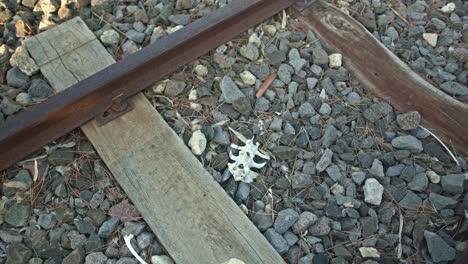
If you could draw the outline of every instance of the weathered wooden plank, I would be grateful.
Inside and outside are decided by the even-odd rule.
[[[177,263],[221,263],[235,257],[247,263],[284,263],[282,259],[232,200],[215,181],[141,93],[131,100],[134,110],[101,127],[92,121],[81,127],[113,174],[138,209],[148,224]],[[58,89],[79,81],[96,72],[102,67],[113,62],[106,57],[110,56],[101,45],[97,46],[85,38],[82,45],[77,44],[75,49],[64,52],[55,46],[58,54],[63,54],[40,67],[44,74],[54,87]],[[41,49],[33,49],[29,51],[33,57],[45,61],[36,51]],[[81,58],[79,64],[71,65],[76,58]],[[67,77],[62,78],[58,73],[64,73]],[[46,36],[50,44],[52,37]],[[87,51],[93,55],[88,57]],[[48,31],[41,34],[47,35]]]
[[[35,60],[39,67],[57,58],[62,55],[66,54],[91,41],[96,39],[93,33],[89,30],[84,22],[79,16],[64,23],[59,27],[54,27],[48,30],[46,34],[39,34],[27,40],[26,45],[29,52],[35,54]]]
[[[330,50],[343,54],[346,65],[360,81],[368,91],[389,102],[399,110],[405,112],[414,110],[419,112],[422,116],[424,124],[433,129],[438,136],[462,153],[468,156],[468,106],[449,96],[421,77],[413,71],[395,55],[384,46],[358,22],[335,7],[321,1],[317,1],[308,8],[301,12],[296,12],[295,16],[311,27],[319,36]]]

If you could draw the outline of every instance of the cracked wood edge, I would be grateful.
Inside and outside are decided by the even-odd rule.
[[[418,111],[422,116],[423,124],[432,130],[447,143],[461,153],[468,155],[468,106],[449,96],[421,77],[382,44],[358,22],[332,5],[318,0],[308,8],[300,12],[295,10],[294,16],[312,28],[323,41],[324,44],[328,49],[342,54],[346,65],[368,91],[389,102],[401,112]]]
[[[241,259],[246,263],[285,263],[282,259],[247,217],[205,169],[144,96],[140,93],[130,100],[135,109],[100,128],[94,120],[81,127],[114,176],[173,259],[179,264],[190,263],[209,263],[218,264],[233,258]],[[78,29],[79,34],[70,38],[74,40],[70,45],[74,47],[53,44],[58,42],[56,38],[64,38],[56,32],[69,32],[77,26],[81,28],[83,24],[73,21],[53,28],[52,35],[47,31],[38,35],[34,41],[42,42],[41,48],[28,49],[34,59],[42,62],[41,71],[56,90],[64,89],[115,62],[99,42],[89,38],[89,30]],[[55,50],[44,57],[44,51],[49,48]]]

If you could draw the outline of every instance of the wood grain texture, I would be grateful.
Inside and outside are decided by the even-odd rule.
[[[328,49],[342,54],[346,65],[364,86],[368,91],[389,102],[400,111],[404,112],[416,110],[422,115],[423,124],[432,130],[447,143],[463,154],[468,155],[468,106],[449,96],[421,77],[384,46],[358,22],[335,7],[322,1],[318,1],[302,12],[296,11],[294,15],[312,28],[319,36]]]
[[[235,257],[247,263],[285,263],[282,259],[245,215],[205,169],[141,93],[130,100],[135,109],[100,128],[94,120],[81,127],[117,180],[176,263],[209,263],[218,264]],[[102,46],[83,38],[86,43],[66,52],[56,47],[58,57],[41,66],[44,73],[49,72],[47,78],[56,89],[78,82],[114,61]],[[34,58],[44,59],[33,49],[31,53]],[[63,78],[58,73],[70,73],[69,77]],[[74,59],[78,59],[80,63],[73,64]],[[44,36],[54,43],[50,36]]]

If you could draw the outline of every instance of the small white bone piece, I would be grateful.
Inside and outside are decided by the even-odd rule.
[[[261,153],[258,149],[259,143],[254,144],[253,139],[246,139],[243,135],[236,131],[231,128],[229,128],[236,136],[239,140],[245,144],[244,146],[240,146],[233,143],[231,145],[232,149],[240,150],[237,156],[230,151],[229,155],[231,160],[235,161],[228,164],[228,168],[231,173],[236,181],[241,181],[247,183],[252,183],[256,178],[258,174],[250,169],[255,168],[259,169],[263,168],[266,164],[266,162],[262,163],[256,163],[254,160],[255,156],[258,156],[269,161],[270,157]]]

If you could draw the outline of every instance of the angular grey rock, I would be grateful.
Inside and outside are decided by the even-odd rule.
[[[251,43],[249,43],[246,45],[241,47],[240,50],[240,54],[244,57],[252,61],[255,61],[259,58],[260,54],[258,48],[258,47]]]
[[[298,111],[301,118],[310,117],[314,116],[316,114],[315,110],[311,104],[307,102],[306,102],[299,107]]]
[[[312,185],[313,181],[312,176],[311,174],[301,173],[296,171],[293,175],[291,181],[291,185],[293,189],[299,189],[304,188],[310,185]]]
[[[270,103],[265,97],[260,97],[262,98],[257,99],[255,105],[255,111],[258,112],[267,112],[270,107],[271,104]]]
[[[32,256],[32,250],[25,246],[24,244],[20,243],[13,243],[9,245],[8,245],[6,249],[6,253],[7,259],[6,264],[17,264],[15,263],[22,264],[26,264],[28,261]]]
[[[274,228],[269,228],[264,234],[265,237],[273,247],[280,255],[284,254],[288,251],[289,247],[288,242],[284,239],[282,235],[276,232]]]
[[[4,97],[0,104],[0,111],[2,112],[6,115],[12,115],[16,113],[22,109],[22,107],[15,102],[8,98],[9,97]]]
[[[137,264],[139,263],[135,258],[131,257],[120,257],[115,264]]]
[[[191,21],[191,16],[188,14],[178,14],[176,15],[172,15],[168,17],[169,21],[177,25],[184,25],[182,26],[188,25]]]
[[[415,191],[422,192],[426,191],[427,188],[429,183],[428,176],[427,178],[426,173],[418,173],[411,181],[408,185],[408,189]]]
[[[418,153],[422,152],[423,148],[421,141],[415,137],[410,135],[406,135],[408,136],[401,136],[397,137],[392,140],[392,146],[398,149],[408,150],[414,153]]]
[[[293,159],[298,155],[299,151],[297,148],[285,146],[276,146],[272,151],[276,158],[280,159],[281,160],[288,160]]]
[[[421,121],[421,116],[418,111],[413,111],[411,112],[405,113],[397,116],[397,122],[401,129],[404,130],[412,130],[417,129]]]
[[[293,232],[298,235],[300,235],[304,232],[313,224],[318,220],[318,217],[314,214],[310,212],[306,211],[299,215],[299,219],[296,222],[292,227]]]
[[[365,200],[365,202],[375,205],[380,205],[382,200],[382,197],[384,190],[383,186],[375,179],[370,178],[372,179],[367,179],[363,188],[364,192]]]
[[[331,230],[330,225],[331,220],[330,219],[326,217],[321,217],[316,223],[312,224],[309,228],[310,235],[315,236],[324,236],[329,234]]]
[[[116,227],[119,223],[120,222],[119,218],[115,217],[112,217],[112,218],[104,222],[101,226],[98,231],[98,235],[103,238],[108,238],[112,233]]]
[[[66,236],[69,240],[71,249],[75,249],[83,247],[86,244],[87,240],[86,236],[82,234],[75,230],[71,230]]]
[[[315,255],[312,253],[310,253],[300,258],[298,264],[309,264],[313,263],[313,260]]]
[[[4,217],[4,221],[14,227],[19,227],[26,226],[28,223],[29,218],[30,214],[30,207],[27,205],[22,205],[14,204],[7,210]]]
[[[391,177],[397,176],[401,174],[402,170],[406,167],[405,166],[404,164],[399,164],[392,166],[388,167],[387,171],[386,172],[386,176]]]
[[[333,153],[330,149],[327,148],[322,155],[319,161],[317,162],[316,167],[317,172],[322,172],[330,165],[332,161]]]
[[[44,99],[54,94],[54,89],[45,81],[41,79],[35,79],[33,80],[32,80],[30,88],[28,90],[29,95],[34,99]]]
[[[37,64],[35,62],[30,56],[25,46],[21,45],[22,46],[17,47],[15,51],[10,60],[10,64],[14,67],[18,67],[22,72],[29,76],[31,76],[39,72],[39,68]],[[45,1],[51,1],[49,0],[42,0]]]
[[[108,259],[102,252],[93,252],[95,253],[90,253],[90,254],[86,256],[85,260],[85,264],[105,264]]]
[[[40,213],[37,223],[38,225],[47,230],[48,229],[52,228],[57,222],[56,216],[50,213],[42,213],[41,215]]]
[[[431,192],[429,195],[429,200],[435,209],[438,211],[445,209],[451,208],[455,208],[456,204],[457,206],[457,202],[455,199],[448,197],[447,197],[434,193]]]
[[[312,59],[314,64],[323,65],[328,65],[329,61],[329,56],[325,50],[323,48],[319,47],[316,47],[312,49]]]
[[[441,181],[442,189],[446,192],[453,194],[462,194],[464,190],[465,176],[462,174],[451,174],[440,177],[443,179]]]
[[[275,117],[274,117],[270,125],[270,129],[277,132],[280,131],[281,131],[282,127],[282,119]]]
[[[131,221],[129,222],[125,222],[124,227],[121,232],[124,235],[132,235],[137,236],[142,232],[145,227],[145,224],[140,222],[137,222]]]
[[[326,171],[330,178],[336,182],[340,181],[344,176],[341,172],[338,166],[333,164],[327,167]]]
[[[288,231],[283,234],[283,238],[287,241],[289,246],[293,246],[294,245],[298,242],[299,238],[293,233],[290,231]]]
[[[215,126],[214,129],[214,136],[213,141],[218,144],[223,145],[228,145],[230,144],[230,140],[229,133],[228,133],[222,129],[223,128],[219,126]]]
[[[24,87],[28,84],[29,80],[29,77],[25,74],[17,67],[14,67],[9,70],[8,71],[6,76],[7,84],[12,87],[16,88],[20,88]]]
[[[261,232],[265,231],[269,228],[273,226],[273,222],[271,214],[269,214],[263,211],[258,211],[253,218],[253,222]]]
[[[281,234],[285,233],[299,218],[299,214],[294,210],[289,208],[279,212],[275,221],[274,226],[275,231]]]
[[[370,169],[370,174],[379,179],[383,179],[385,175],[384,170],[384,169],[383,165],[381,161],[377,159],[374,159],[372,166]]]
[[[175,97],[179,95],[183,92],[186,87],[186,83],[182,81],[174,80],[168,80],[165,87],[164,94],[171,97]]]
[[[353,180],[356,184],[360,186],[364,181],[366,177],[366,173],[361,171],[357,171],[359,172],[353,172],[351,175]]]
[[[252,107],[249,100],[229,76],[224,76],[220,83],[220,88],[222,92],[223,97],[226,103],[232,104],[233,108],[244,115],[248,115],[252,111]]]
[[[141,44],[145,40],[146,36],[144,33],[136,31],[137,30],[131,29],[126,32],[126,34],[127,38],[137,43]]]
[[[155,235],[150,232],[142,232],[137,238],[138,247],[143,250],[147,248],[153,243]]]
[[[347,95],[347,99],[350,104],[357,104],[361,102],[361,96],[355,92],[352,92]]]
[[[416,194],[410,191],[409,190],[400,202],[399,200],[399,205],[404,208],[411,210],[417,210],[422,204],[422,199]]]
[[[120,36],[118,32],[112,29],[110,29],[105,31],[104,31],[102,35],[100,37],[101,42],[108,45],[117,45],[120,41]]]
[[[321,140],[322,142],[322,146],[327,148],[334,144],[341,134],[334,126],[330,125],[325,129],[323,136]]]
[[[318,82],[318,79],[316,78],[307,78],[307,86],[309,90],[313,90],[316,86]]]
[[[64,258],[62,264],[79,264],[84,263],[85,259],[85,253],[84,249],[80,247],[71,252],[71,253]]]
[[[457,82],[453,81],[449,81],[440,85],[441,88],[448,93],[453,95],[457,95],[464,96],[468,95],[468,88],[465,86]]]
[[[290,83],[292,78],[292,74],[294,71],[294,70],[290,65],[286,64],[281,64],[279,68],[277,73],[280,80],[286,84],[288,84]]]
[[[287,59],[286,54],[286,52],[281,50],[276,50],[272,52],[267,54],[266,56],[269,64],[276,65],[280,64],[286,60]]]
[[[450,246],[438,235],[434,233],[428,231],[424,231],[424,235],[428,248],[429,253],[430,253],[432,260],[437,263],[442,262],[450,261],[455,259],[456,255],[456,250]]]
[[[238,186],[238,188],[235,196],[238,201],[243,201],[247,200],[248,196],[249,196],[250,192],[251,189],[249,184],[242,182],[240,182]]]
[[[304,67],[307,63],[306,59],[298,58],[297,59],[293,59],[289,61],[289,63],[294,69],[295,74],[299,74],[299,73]]]

